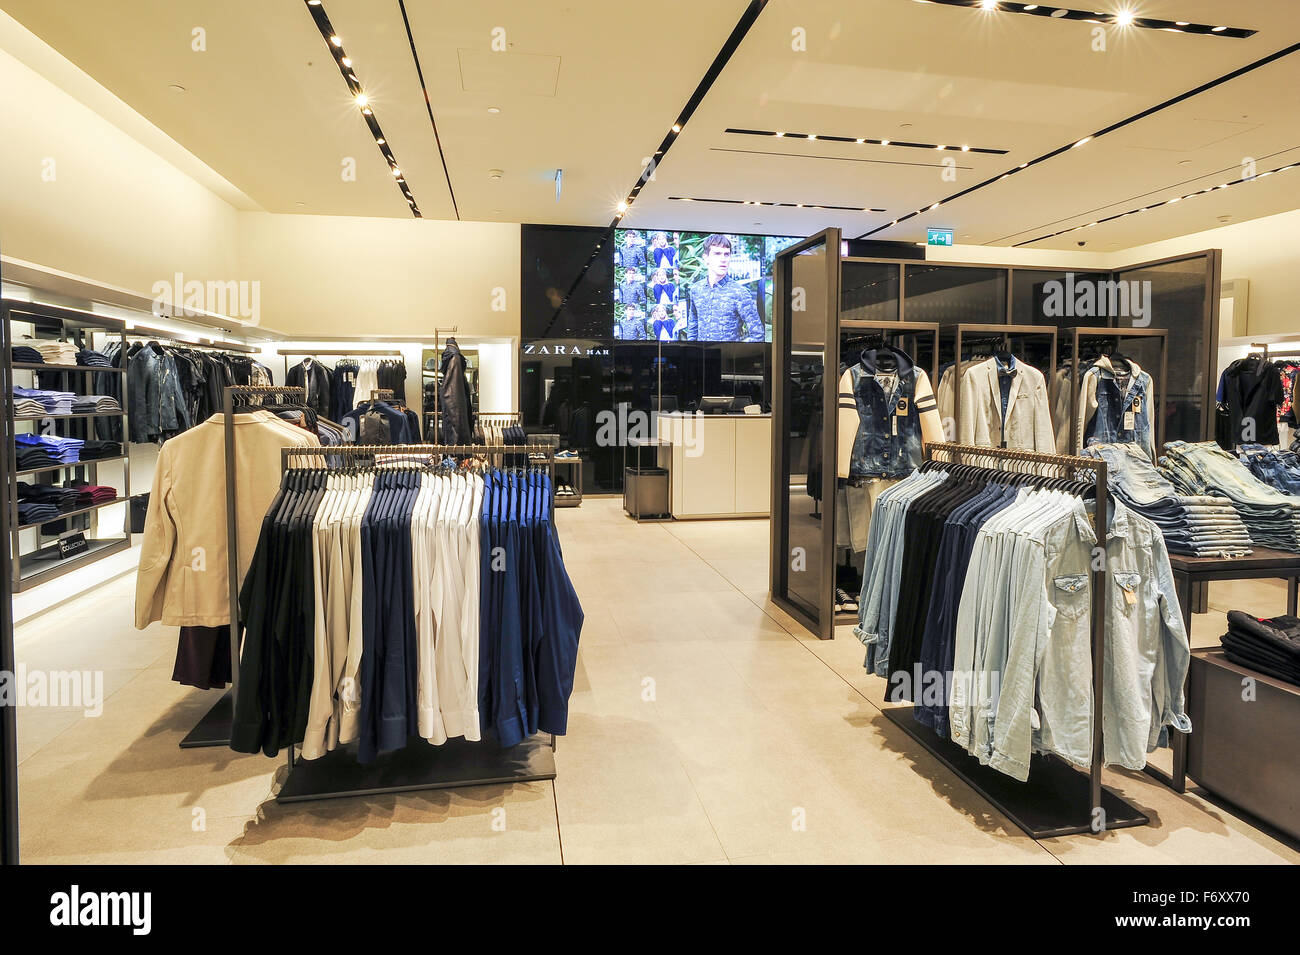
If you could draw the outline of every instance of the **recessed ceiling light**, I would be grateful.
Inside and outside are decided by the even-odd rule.
[[[377,138],[375,142],[379,145],[384,145],[387,141],[383,138]]]
[[[1223,32],[1228,28],[1225,26],[1216,26],[1212,28],[1212,32]]]
[[[774,133],[777,138],[781,138],[785,135],[783,131],[778,131]]]
[[[672,127],[672,133],[679,133],[681,130],[681,126],[678,124],[674,124]]]
[[[358,93],[355,97],[356,102],[359,106],[364,107],[368,104],[368,97],[363,93]]]
[[[811,141],[816,139],[817,138],[816,134],[808,134],[807,138]]]
[[[1023,9],[1027,12],[1032,11],[1038,8],[1038,4],[1027,4]]]
[[[865,140],[861,138],[859,138],[855,140],[857,144],[864,144]]]
[[[1067,9],[1062,8],[1058,8],[1051,13],[1052,18],[1059,18],[1067,16],[1069,12]]]
[[[944,145],[938,145],[934,148],[941,151],[946,149],[947,147]]]
[[[963,152],[969,152],[970,150],[970,146],[968,145],[964,145],[961,147]]]
[[[998,9],[998,0],[980,0],[980,6],[987,11],[992,11]]]
[[[1084,145],[1090,141],[1092,137],[1088,136],[1080,140],[1073,144],[1072,148],[1076,148],[1080,147]]]
[[[1181,27],[1185,27],[1191,24],[1187,21],[1176,21],[1176,25]]]
[[[936,202],[932,206],[931,205],[927,211],[931,211],[938,208],[941,203],[940,202]]]
[[[890,140],[886,139],[883,139],[880,144],[883,146],[887,146],[890,144]]]
[[[1134,13],[1129,10],[1120,10],[1115,15],[1115,21],[1118,26],[1125,27],[1132,25],[1136,18]]]
[[[488,107],[487,112],[491,114],[498,114],[502,111],[497,107]]]
[[[344,67],[350,68],[352,66],[352,62],[350,58],[346,56],[343,56],[340,61]]]
[[[342,42],[341,38],[337,35],[331,35],[329,39],[332,45],[333,45],[337,48],[342,46]]]
[[[176,93],[183,93],[187,91],[185,87],[181,85],[177,84],[170,84],[168,88],[172,91]]]

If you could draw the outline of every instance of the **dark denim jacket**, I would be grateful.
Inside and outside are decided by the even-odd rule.
[[[1103,358],[1088,372],[1099,376],[1096,389],[1097,409],[1081,442],[1085,447],[1092,443],[1134,443],[1141,447],[1152,461],[1156,458],[1154,447],[1150,413],[1150,399],[1153,393],[1152,378],[1133,362],[1133,372],[1126,392],[1122,392],[1110,362]],[[1128,412],[1134,412],[1133,427],[1125,429],[1125,417]]]
[[[160,441],[191,426],[188,411],[174,360],[169,354],[157,352],[147,344],[129,359],[128,382],[130,424],[130,441],[138,443]]]
[[[920,415],[916,407],[915,395],[917,376],[912,359],[902,350],[886,347],[864,351],[859,362],[849,368],[852,394],[840,394],[840,408],[854,407],[858,413],[859,425],[852,452],[850,477],[903,477],[921,463],[922,447]],[[897,358],[897,386],[888,397],[877,379],[879,354],[888,352]]]

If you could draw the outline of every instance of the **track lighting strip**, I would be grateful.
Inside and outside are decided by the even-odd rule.
[[[884,213],[888,210],[882,208],[852,207],[836,205],[755,200],[748,200],[675,196],[668,196],[669,200],[709,203],[715,203],[794,208],[872,213]]]
[[[1005,149],[959,145],[937,144],[869,138],[858,138],[836,135],[734,128],[728,128],[723,131],[732,134],[826,142],[918,149],[937,151],[963,152],[996,155],[1005,155],[1009,151]]]
[[[855,237],[861,239],[886,230],[901,223],[1010,177],[1030,167],[1038,165],[1076,148],[1080,148],[1105,135],[1126,127],[1163,110],[1176,105],[1262,67],[1300,51],[1300,42],[1289,46],[1199,86],[1117,122],[1088,136],[1022,163],[1017,167],[973,185],[924,207]]]
[[[362,85],[357,77],[355,67],[343,48],[343,42],[332,26],[320,0],[305,0],[305,4],[360,111],[398,187],[415,218],[423,218],[418,206],[396,158],[393,150],[382,130]]]
[[[1201,195],[1260,180],[1272,175],[1300,167],[1300,161],[1271,169],[1252,177],[1245,177],[1197,190],[1187,194],[1133,209],[1120,213],[1102,218],[1086,224],[1061,230],[1014,244],[1012,247],[1017,248],[1048,240],[1060,236],[1083,230],[1173,204]]]
[[[914,2],[973,9],[983,12],[1024,14],[1058,20],[1165,31],[1174,33],[1243,39],[1255,35],[1256,30],[1213,24],[1203,24],[1139,16],[1130,10],[1122,10],[1110,13],[1068,8],[1051,3],[1044,4],[1013,2],[1006,0],[912,0]]]

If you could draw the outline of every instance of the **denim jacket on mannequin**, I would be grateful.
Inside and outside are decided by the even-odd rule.
[[[1081,444],[1085,447],[1091,443],[1134,443],[1140,446],[1153,462],[1156,457],[1151,423],[1150,400],[1154,391],[1151,376],[1140,368],[1136,362],[1128,360],[1131,367],[1127,388],[1122,390],[1110,358],[1103,355],[1083,377],[1083,403],[1081,413]],[[1125,428],[1126,417],[1130,411],[1133,415],[1132,428]]]
[[[883,347],[862,352],[860,361],[850,366],[841,378],[839,398],[841,441],[849,431],[847,410],[855,411],[858,419],[850,424],[855,431],[848,476],[902,478],[920,464],[922,457],[921,413],[936,409],[935,401],[927,383],[923,389],[918,389],[918,371],[909,356],[899,348]],[[882,369],[880,358],[891,355],[898,363],[893,387],[887,392],[878,376],[893,374]]]

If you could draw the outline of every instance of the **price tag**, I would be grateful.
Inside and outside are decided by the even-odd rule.
[[[1136,414],[1132,411],[1124,413],[1123,420],[1123,429],[1126,431],[1131,431],[1135,429],[1135,420]]]
[[[1135,592],[1130,590],[1123,590],[1126,604],[1130,606],[1134,606],[1138,600]]]

